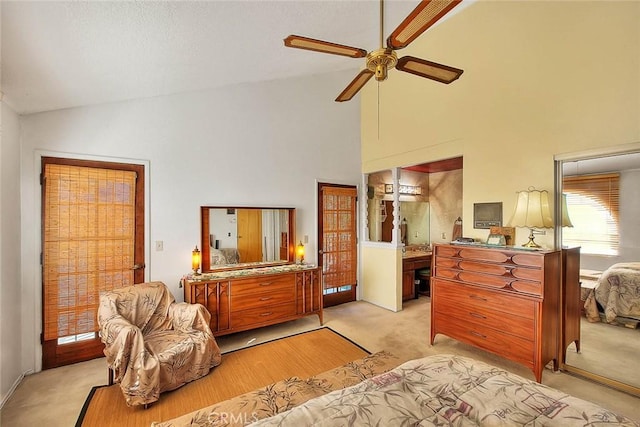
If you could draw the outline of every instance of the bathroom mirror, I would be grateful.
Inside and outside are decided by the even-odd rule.
[[[202,263],[201,267],[203,272],[237,269],[250,268],[291,263],[295,261],[294,251],[295,247],[295,208],[251,207],[201,206],[201,241]]]

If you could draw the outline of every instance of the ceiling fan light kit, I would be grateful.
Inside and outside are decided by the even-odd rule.
[[[366,64],[367,68],[375,73],[375,79],[378,81],[385,81],[388,75],[387,70],[395,67],[398,60],[395,52],[387,48],[386,48],[373,51],[367,55],[367,60]]]
[[[387,40],[387,47],[383,46],[383,0],[380,0],[380,48],[367,54],[366,50],[359,48],[296,35],[290,35],[284,39],[284,46],[356,58],[366,57],[366,68],[359,73],[340,94],[336,99],[337,103],[351,100],[373,75],[377,81],[385,81],[388,75],[388,70],[395,68],[398,70],[443,83],[448,84],[459,78],[464,70],[410,56],[398,58],[394,50],[403,49],[463,0],[422,0],[418,5],[392,33]]]

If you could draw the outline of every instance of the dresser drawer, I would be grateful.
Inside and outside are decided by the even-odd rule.
[[[231,329],[240,329],[249,326],[267,323],[291,316],[292,317],[296,315],[296,307],[295,300],[287,303],[278,305],[261,307],[234,312],[231,317]]]
[[[480,304],[474,304],[462,302],[458,299],[442,297],[444,298],[438,298],[438,304],[435,309],[440,315],[453,317],[467,324],[474,324],[479,328],[492,328],[533,342],[535,328],[535,322],[533,316],[523,317],[509,313],[499,312]]]
[[[234,299],[248,295],[254,295],[279,291],[288,290],[292,298],[295,291],[295,275],[285,275],[283,276],[268,276],[234,280],[231,282],[232,292]]]
[[[459,252],[459,248],[458,247],[448,246],[439,246],[439,245],[434,248],[434,256],[443,257],[454,257],[458,256]]]
[[[534,355],[534,342],[511,335],[489,328],[480,327],[476,324],[472,323],[468,323],[460,319],[441,313],[435,312],[433,319],[437,332],[486,350],[523,364],[529,367],[533,367]]]
[[[415,270],[417,270],[425,268],[429,268],[431,265],[431,261],[429,260],[417,260],[419,261],[414,261],[413,266]]]
[[[464,248],[459,251],[459,257],[463,259],[470,260],[476,260],[484,262],[505,263],[511,260],[509,253],[497,250],[490,250],[474,248]]]
[[[424,268],[429,268],[431,264],[430,258],[421,257],[419,258],[407,259],[403,259],[403,271],[418,270]]]
[[[499,289],[507,288],[511,288],[516,291],[538,296],[542,296],[543,292],[542,282],[536,279],[542,276],[541,270],[537,270],[522,268],[510,268],[497,264],[488,264],[483,268],[474,268],[476,263],[464,261],[456,263],[460,268],[449,268],[449,259],[444,259],[444,262],[437,260],[436,265],[435,277],[466,282],[473,285],[478,284]],[[477,272],[477,270],[482,270],[485,272]],[[518,280],[521,278],[526,280]]]
[[[234,292],[231,299],[231,311],[234,313],[241,310],[262,307],[267,307],[284,303],[291,301],[295,298],[294,292],[289,286],[283,289],[281,288],[266,292],[258,292],[254,294],[246,294],[238,297]]]
[[[480,306],[488,310],[512,314],[521,317],[530,317],[535,319],[536,301],[521,296],[505,294],[505,292],[493,291],[486,289],[461,284],[444,280],[434,279],[431,292],[434,300],[432,303],[439,304],[441,299],[456,302],[460,304],[475,306]]]

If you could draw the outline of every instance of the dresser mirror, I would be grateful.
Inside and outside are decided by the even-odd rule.
[[[202,260],[201,267],[203,272],[207,272],[223,270],[232,270],[293,263],[295,259],[295,208],[251,207],[201,206],[201,246]]]
[[[629,152],[581,156],[566,156],[557,163],[557,199],[559,225],[558,239],[563,248],[580,247],[579,282],[579,301],[570,300],[565,302],[565,307],[576,303],[579,320],[579,353],[573,341],[565,350],[564,369],[640,396],[640,374],[636,362],[640,346],[640,273],[640,230],[637,226],[637,219],[640,214],[640,190],[637,184],[640,179],[640,152]],[[620,273],[623,262],[624,276]]]

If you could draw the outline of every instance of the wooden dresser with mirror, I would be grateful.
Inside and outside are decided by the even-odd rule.
[[[322,325],[322,289],[319,268],[313,265],[295,263],[295,208],[249,207],[224,207],[202,206],[201,211],[201,236],[202,274],[188,274],[183,279],[185,301],[189,303],[199,303],[205,306],[211,315],[210,327],[214,335],[223,335],[288,321],[313,314],[317,314]]]

